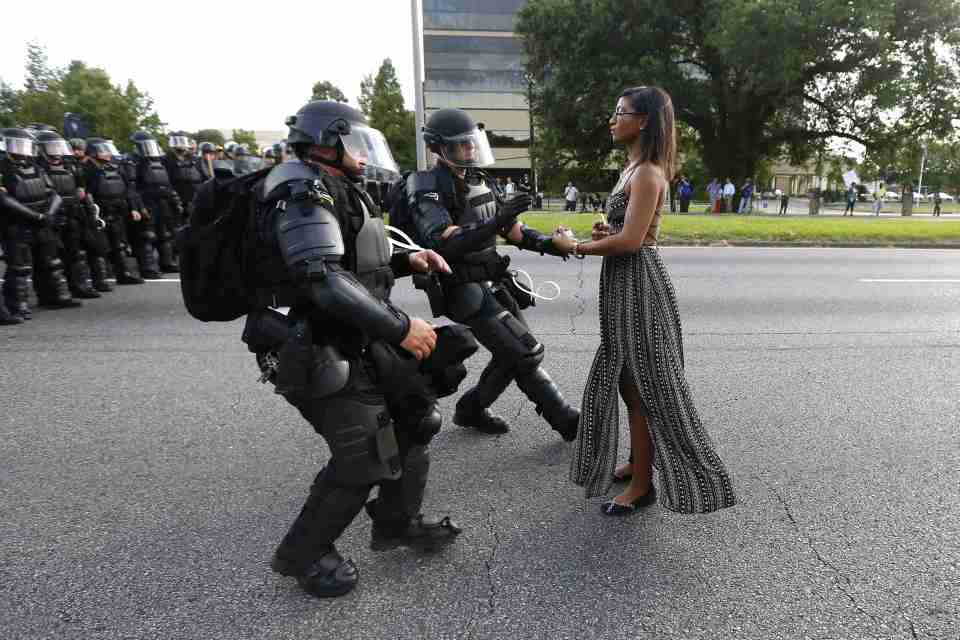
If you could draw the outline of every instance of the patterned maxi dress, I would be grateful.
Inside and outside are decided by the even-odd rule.
[[[681,327],[674,289],[654,243],[632,254],[604,257],[600,279],[599,300],[601,342],[592,365],[583,397],[577,449],[571,464],[571,480],[585,488],[587,497],[602,495],[610,489],[618,449],[619,403],[618,382],[623,374],[639,389],[652,440],[660,502],[667,509],[683,513],[706,513],[733,505],[736,501],[730,478],[701,423],[685,379]],[[627,205],[627,197],[620,183],[608,200],[607,213],[611,234],[622,231]]]

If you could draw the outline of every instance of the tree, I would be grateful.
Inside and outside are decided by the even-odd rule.
[[[324,100],[333,100],[339,102],[348,102],[347,98],[340,89],[328,81],[319,81],[313,85],[311,101]]]
[[[81,115],[93,135],[113,140],[118,147],[128,151],[131,147],[129,138],[138,128],[137,114],[130,102],[117,86],[113,85],[108,74],[103,69],[88,67],[84,62],[75,60],[70,63],[62,81],[62,106],[64,110]]]
[[[210,142],[222,146],[226,141],[221,131],[217,129],[201,129],[191,136],[199,143],[206,142]]]
[[[0,127],[14,127],[17,123],[17,115],[21,108],[20,96],[18,92],[0,78]]]
[[[657,84],[671,93],[677,118],[697,132],[704,161],[712,173],[742,179],[755,174],[760,160],[787,154],[795,161],[806,159],[829,140],[846,139],[874,148],[922,133],[945,133],[960,108],[955,47],[960,41],[960,16],[956,0],[732,0],[726,2],[630,0],[530,0],[519,13],[515,31],[521,34],[527,55],[531,113],[538,133],[534,153],[544,167],[584,166],[603,167],[612,147],[607,124],[618,94],[627,86]]]
[[[406,110],[400,86],[394,66],[389,58],[384,60],[376,76],[366,76],[361,83],[360,106],[371,126],[381,131],[386,139],[397,163],[402,170],[411,170],[416,168],[416,129],[414,113]]]
[[[233,129],[232,139],[239,144],[243,144],[247,146],[249,152],[253,154],[259,154],[259,146],[253,131],[241,129]]]

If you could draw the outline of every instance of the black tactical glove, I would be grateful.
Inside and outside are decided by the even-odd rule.
[[[503,203],[497,215],[497,222],[500,227],[505,230],[512,226],[517,216],[522,213],[529,210],[532,200],[530,195],[526,193],[516,194],[511,198]]]

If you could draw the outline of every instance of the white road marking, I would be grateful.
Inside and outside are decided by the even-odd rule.
[[[150,283],[164,283],[168,282],[179,283],[181,279],[177,278],[162,278],[160,279],[146,279],[145,282]]]
[[[960,283],[960,279],[908,279],[904,278],[900,279],[892,278],[888,278],[884,279],[880,278],[874,279],[863,278],[858,280],[858,282],[865,283]]]

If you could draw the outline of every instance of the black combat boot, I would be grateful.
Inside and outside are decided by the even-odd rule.
[[[69,285],[63,273],[62,262],[58,257],[49,261],[44,270],[38,274],[38,302],[40,306],[50,308],[67,308],[83,306],[81,302],[72,298],[69,289]]]
[[[161,272],[166,273],[177,273],[180,271],[178,261],[174,254],[172,242],[168,240],[161,243],[158,248],[159,256],[159,267]]]
[[[93,299],[101,297],[94,287],[91,272],[85,255],[78,254],[70,268],[70,273],[69,282],[71,295],[76,298]]]
[[[32,313],[29,303],[29,295],[33,287],[32,276],[32,266],[12,266],[8,265],[4,283],[4,293],[8,309],[10,313],[24,320],[32,320]]]
[[[504,391],[514,379],[514,371],[502,368],[491,361],[484,370],[476,386],[463,395],[457,403],[453,420],[455,424],[464,427],[472,428],[487,434],[502,434],[509,431],[509,425],[499,416],[490,412],[489,407]]]
[[[451,543],[462,530],[447,517],[439,519],[428,519],[420,514],[430,466],[428,446],[424,444],[414,444],[408,448],[404,457],[401,477],[396,480],[381,481],[378,498],[367,503],[365,508],[373,523],[370,548],[375,551],[383,551],[401,547],[408,547],[420,552],[434,552]]]
[[[345,560],[337,553],[333,543],[342,533],[363,507],[371,487],[343,487],[333,484],[324,468],[317,475],[299,515],[274,553],[271,563],[272,570],[284,576],[295,577],[302,588],[316,597],[334,597],[346,593],[354,588],[358,579],[357,569],[350,560]]]
[[[96,257],[91,260],[91,272],[94,289],[99,292],[111,292],[113,288],[108,281],[107,263],[104,257]]]
[[[127,261],[125,257],[121,255],[120,257],[114,257],[114,261],[113,268],[118,285],[125,285],[144,284],[144,279],[138,276],[135,271],[127,266]]]
[[[558,432],[565,441],[572,441],[576,438],[579,426],[580,411],[567,404],[557,387],[543,368],[539,367],[531,372],[518,374],[516,379],[518,387],[529,399],[535,403],[537,413],[542,415],[554,430]]]
[[[22,323],[23,319],[9,311],[2,296],[0,296],[0,326],[13,325]]]

